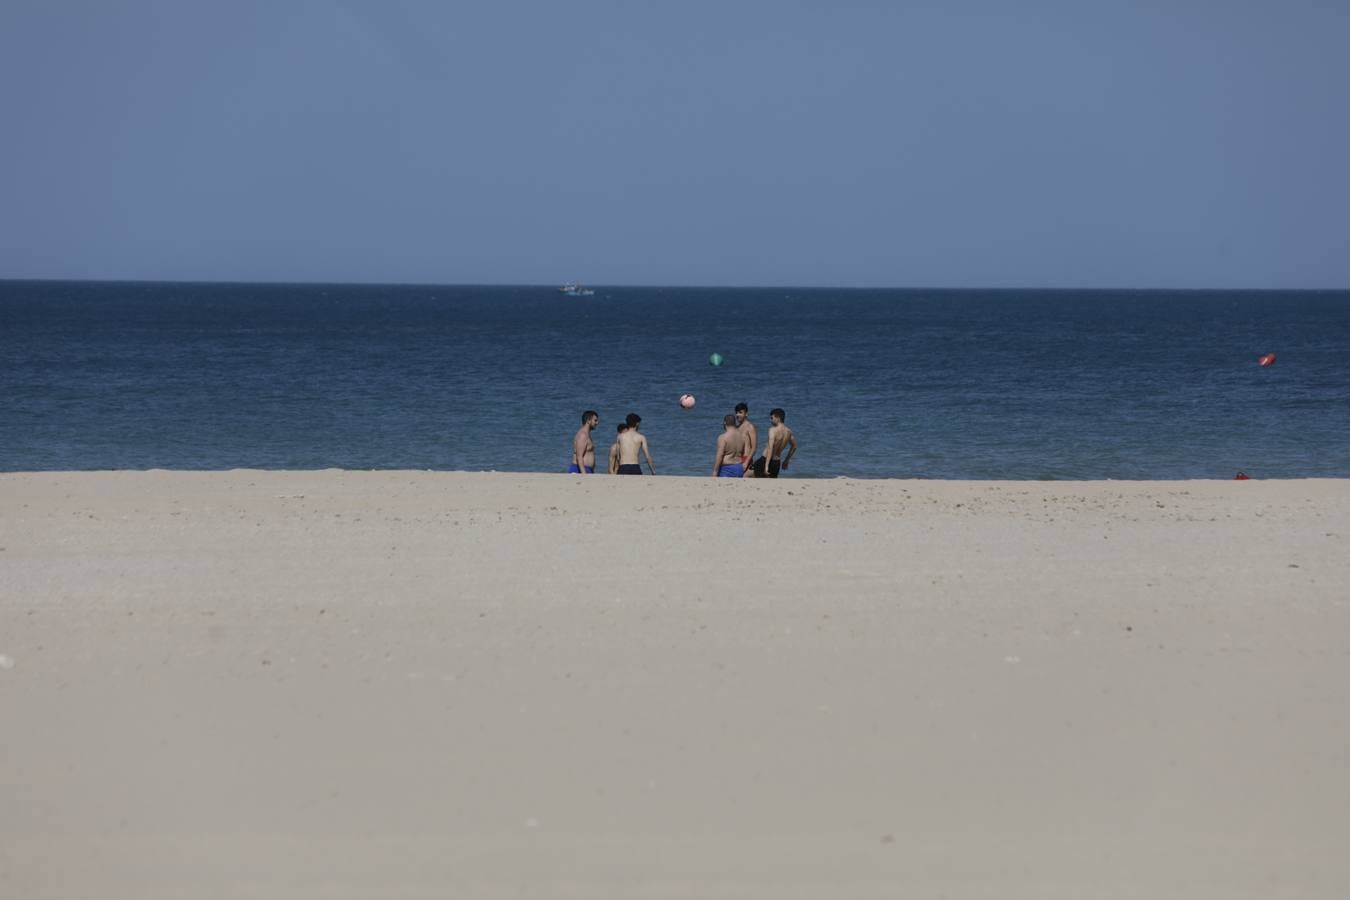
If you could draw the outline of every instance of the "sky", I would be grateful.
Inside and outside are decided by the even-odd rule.
[[[118,3],[4,0],[0,4],[0,278],[57,278],[509,284],[760,285],[916,287],[1350,288],[1350,2],[947,0],[940,2],[447,2],[443,0],[122,0]]]

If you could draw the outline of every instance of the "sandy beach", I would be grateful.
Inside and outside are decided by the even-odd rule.
[[[405,472],[146,472],[0,474],[0,896],[18,898],[507,898],[1344,898],[1350,888],[1350,481],[1077,482],[775,481]]]

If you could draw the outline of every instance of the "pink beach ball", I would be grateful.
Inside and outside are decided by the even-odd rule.
[[[686,393],[681,396],[679,402],[682,408],[687,409],[692,409],[695,405],[696,401],[693,395]]]

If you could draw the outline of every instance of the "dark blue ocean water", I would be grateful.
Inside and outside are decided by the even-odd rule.
[[[550,287],[330,286],[0,282],[0,470],[298,468],[385,468],[563,471],[582,409],[601,412],[596,444],[604,452],[622,415],[639,412],[661,474],[707,474],[722,415],[743,400],[763,430],[770,407],[783,406],[802,446],[790,475],[983,479],[1192,478],[1350,476],[1350,292],[1096,292],[774,289],[599,288],[592,298],[565,297]],[[685,391],[698,397],[696,410],[682,411],[676,400]],[[1262,370],[1255,360],[1266,351],[1279,354],[1275,366]],[[714,350],[726,358],[720,369],[707,364]]]

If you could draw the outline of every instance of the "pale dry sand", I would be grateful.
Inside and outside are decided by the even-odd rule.
[[[233,473],[0,474],[0,897],[11,898],[981,898],[1345,898],[1350,893],[1350,482],[994,483],[590,478],[550,475],[237,471]]]

